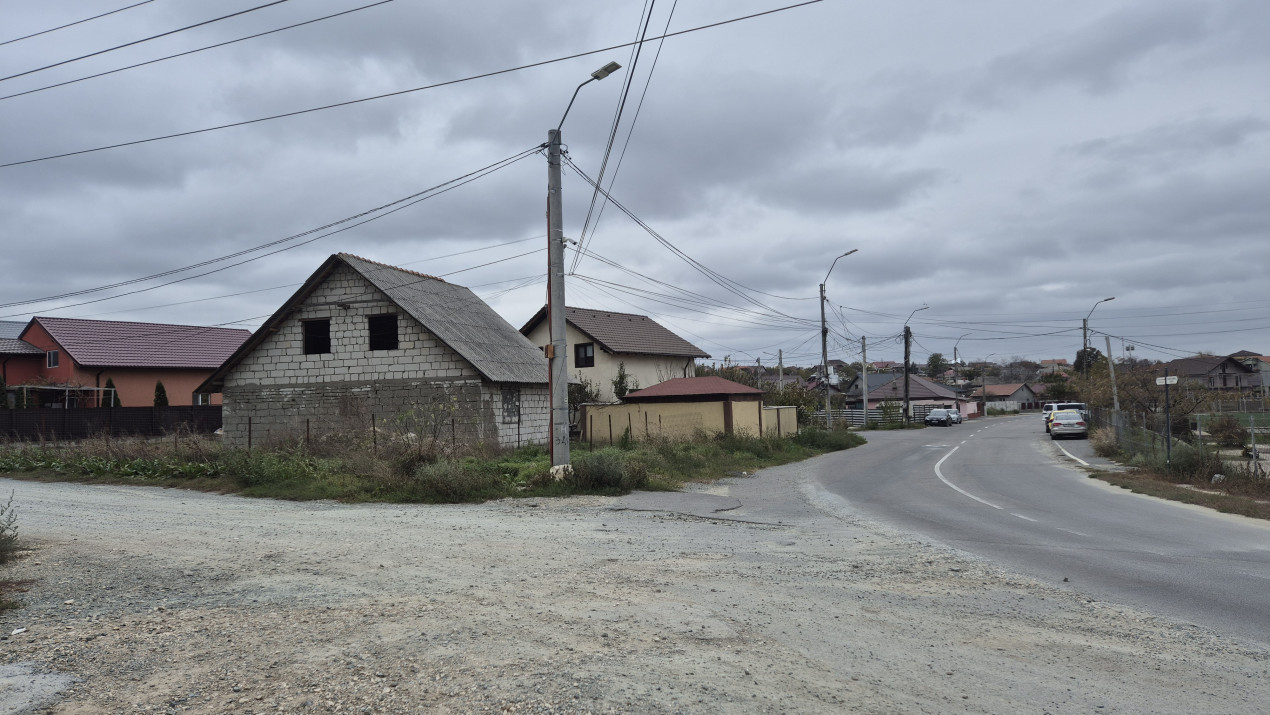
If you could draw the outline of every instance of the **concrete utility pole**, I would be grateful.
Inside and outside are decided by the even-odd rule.
[[[826,275],[825,281],[821,283],[819,287],[822,346],[822,377],[825,387],[825,405],[826,429],[832,429],[831,399],[827,350],[827,339],[828,331],[826,319],[825,303],[826,299],[825,288],[828,278],[839,259],[855,253],[858,249],[853,249],[836,257]]]
[[[824,392],[825,426],[827,430],[832,429],[831,398],[828,375],[827,338],[828,332],[825,309],[825,283],[819,285],[820,297],[820,306],[822,349],[822,380],[824,384]]]
[[[547,356],[549,360],[549,389],[551,401],[550,450],[553,467],[570,464],[570,448],[565,307],[564,272],[564,245],[561,173],[561,128],[580,89],[591,81],[601,80],[621,67],[617,62],[611,62],[591,74],[591,78],[578,85],[557,128],[548,130],[548,257],[549,261],[548,282],[548,319],[551,341]]]
[[[864,414],[864,426],[867,428],[869,421],[868,379],[867,374],[868,366],[866,337],[861,336],[861,383]]]
[[[910,358],[911,330],[906,324],[903,329],[904,348],[903,403],[903,421],[906,426],[910,423],[910,391],[909,378]]]
[[[1109,371],[1113,398],[1113,412],[1112,425],[1118,437],[1119,435],[1119,419],[1120,407],[1118,399],[1118,392],[1114,367],[1114,362],[1111,358],[1111,345],[1109,336],[1104,336],[1106,341]]]

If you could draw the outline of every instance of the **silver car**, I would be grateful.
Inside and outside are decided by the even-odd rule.
[[[1049,425],[1049,431],[1052,440],[1067,436],[1087,437],[1088,426],[1084,416],[1078,410],[1060,410],[1052,413]]]
[[[948,412],[952,422],[955,424],[961,424],[963,420],[962,416],[959,410],[953,409],[949,409]]]

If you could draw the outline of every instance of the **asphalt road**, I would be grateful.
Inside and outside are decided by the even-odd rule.
[[[1138,495],[1089,478],[1058,446],[1087,461],[1096,461],[1086,441],[1066,439],[1052,444],[1036,414],[968,422],[948,428],[869,433],[870,444],[825,463],[819,478],[821,485],[871,517],[1100,600],[1120,603],[1192,623],[1263,646],[1270,644],[1270,524]]]

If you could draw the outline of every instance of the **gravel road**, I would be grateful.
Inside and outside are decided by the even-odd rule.
[[[1076,583],[1039,583],[862,520],[814,485],[814,473],[850,456],[850,451],[711,485],[691,493],[503,501],[471,506],[415,506],[280,502],[161,489],[0,481],[0,491],[15,490],[22,535],[31,549],[2,577],[33,580],[23,609],[1,613],[0,712],[100,713],[105,712],[567,712],[1253,712],[1270,704],[1270,652],[1199,629],[1082,596]]]

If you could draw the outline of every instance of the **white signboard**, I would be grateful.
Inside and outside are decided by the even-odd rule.
[[[1169,376],[1165,377],[1156,377],[1156,385],[1162,386],[1167,384],[1171,385],[1173,384],[1177,384],[1178,380],[1178,376]]]

